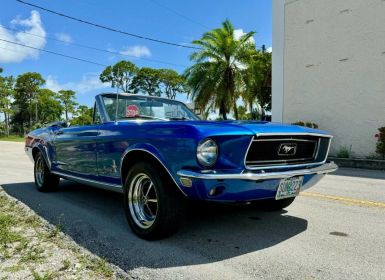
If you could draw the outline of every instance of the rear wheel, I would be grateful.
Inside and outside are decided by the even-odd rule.
[[[295,197],[290,197],[292,198],[279,199],[281,200],[270,199],[258,201],[251,202],[252,207],[260,209],[263,209],[271,211],[279,211],[287,207],[292,204],[295,199]]]
[[[40,191],[45,192],[56,190],[59,184],[60,178],[50,172],[49,168],[46,163],[44,158],[40,152],[38,152],[35,157],[34,168],[34,176],[36,188]]]
[[[174,184],[166,174],[163,174],[152,165],[146,162],[141,162],[134,165],[130,170],[127,176],[124,187],[124,205],[126,217],[131,228],[139,237],[150,240],[158,239],[166,237],[172,234],[178,230],[182,218],[183,202],[183,198],[173,185]]]

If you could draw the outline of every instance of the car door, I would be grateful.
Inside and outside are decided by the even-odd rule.
[[[120,185],[121,181],[120,174],[120,162],[125,150],[127,149],[129,140],[125,136],[125,131],[130,131],[135,124],[133,123],[128,123],[124,124],[120,123],[105,123],[100,125],[100,134],[98,139],[97,148],[98,153],[97,154],[98,169],[99,179],[105,182]]]
[[[56,171],[72,175],[77,175],[82,177],[87,176],[88,178],[97,177],[98,173],[97,167],[96,148],[97,139],[99,132],[99,122],[97,121],[88,125],[74,126],[66,128],[61,128],[55,131],[54,145],[55,149],[55,156],[53,162],[55,172]]]

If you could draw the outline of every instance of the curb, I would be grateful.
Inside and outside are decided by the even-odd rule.
[[[385,172],[385,160],[380,160],[360,159],[341,158],[333,157],[329,157],[328,159],[335,162],[339,167],[358,168],[363,169],[380,170],[384,170]]]

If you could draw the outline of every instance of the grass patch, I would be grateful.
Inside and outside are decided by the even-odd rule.
[[[107,262],[103,259],[95,259],[93,260],[94,264],[94,268],[93,270],[97,273],[106,277],[110,277],[114,274],[113,273],[112,269],[108,266]]]
[[[63,264],[62,268],[59,269],[62,271],[66,270],[71,266],[71,262],[67,259],[66,258],[63,262]]]
[[[20,259],[20,263],[39,263],[46,258],[43,254],[44,253],[44,249],[33,246],[27,250],[21,257]]]
[[[7,267],[3,269],[3,272],[14,273],[20,271],[24,269],[24,267],[20,265],[12,265],[14,266]]]
[[[34,280],[50,280],[54,278],[54,273],[52,272],[46,271],[48,272],[46,272],[42,275],[41,275],[37,272],[33,270],[32,272],[32,276]]]
[[[0,213],[0,246],[3,247],[7,246],[11,243],[18,242],[24,239],[23,238],[20,234],[11,231],[11,226],[13,225],[14,221],[13,217],[12,216]]]
[[[27,216],[25,220],[19,221],[25,225],[30,226],[34,228],[37,228],[41,226],[41,222],[38,216],[36,215],[29,215],[31,216]]]
[[[20,253],[27,249],[28,247],[28,243],[26,239],[22,239],[24,240],[21,240],[19,244],[15,247],[15,251],[16,253]]]
[[[99,258],[94,258],[83,256],[79,258],[81,265],[89,269],[99,276],[103,276],[107,278],[109,278],[113,276],[113,270],[109,267],[107,262],[103,259]]]
[[[25,142],[25,138],[23,137],[12,135],[8,136],[10,137],[4,136],[0,136],[0,141],[6,141],[21,142]]]
[[[55,227],[49,231],[46,237],[49,239],[51,239],[57,237],[62,230],[63,230],[63,226],[60,224],[56,225],[55,226]]]

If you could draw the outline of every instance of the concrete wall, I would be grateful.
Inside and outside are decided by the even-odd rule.
[[[374,153],[376,140],[374,136],[378,127],[385,126],[385,0],[286,0],[284,4],[284,32],[272,36],[284,36],[283,83],[283,95],[282,120],[289,123],[301,120],[315,122],[323,129],[329,130],[335,136],[331,151],[334,155],[342,145],[350,148],[355,156],[364,157]],[[277,13],[273,18],[276,22]],[[277,50],[273,47],[273,53]]]

